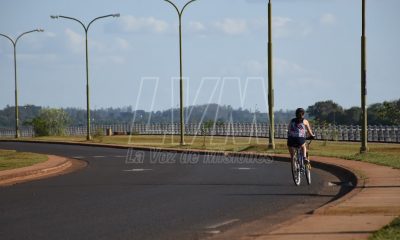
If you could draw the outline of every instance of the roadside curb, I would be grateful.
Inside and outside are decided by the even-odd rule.
[[[0,171],[0,186],[7,186],[22,182],[28,181],[36,179],[41,178],[61,172],[67,169],[72,166],[72,162],[66,158],[52,155],[48,155],[48,159],[47,161],[30,166],[26,167]]]

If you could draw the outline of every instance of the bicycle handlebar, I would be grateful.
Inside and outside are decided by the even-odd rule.
[[[307,140],[314,140],[315,138],[315,136],[310,136],[305,139]]]
[[[312,140],[316,139],[315,138],[315,136],[310,136],[306,138],[307,142],[306,141],[307,147],[308,149],[311,144]]]

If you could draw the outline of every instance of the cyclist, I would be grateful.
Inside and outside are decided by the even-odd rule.
[[[287,145],[292,159],[294,154],[295,148],[296,148],[301,146],[303,150],[304,158],[309,165],[309,159],[307,159],[307,155],[306,153],[307,151],[305,142],[306,140],[307,134],[313,138],[315,137],[312,131],[309,123],[308,120],[304,119],[305,112],[303,108],[298,108],[296,111],[296,118],[293,118],[290,122],[288,126],[288,138]]]

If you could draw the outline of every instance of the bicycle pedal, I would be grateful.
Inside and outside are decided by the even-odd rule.
[[[311,170],[312,167],[310,163],[307,163],[306,166],[308,169],[309,170]]]

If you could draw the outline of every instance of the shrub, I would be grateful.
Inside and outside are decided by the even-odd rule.
[[[61,136],[65,135],[66,128],[67,128],[70,122],[70,119],[68,115],[64,110],[60,109],[53,109],[48,108],[44,109],[41,109],[38,117],[34,118],[31,122],[31,124],[34,128],[35,136]]]

